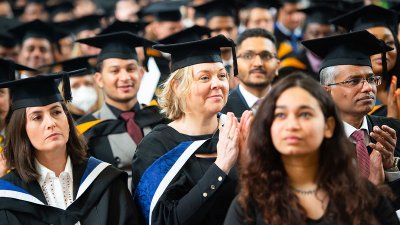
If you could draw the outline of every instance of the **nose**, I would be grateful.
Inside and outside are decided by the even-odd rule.
[[[373,89],[373,84],[371,84],[365,79],[363,79],[361,83],[362,87],[362,92],[371,92]]]
[[[288,116],[288,117],[286,121],[286,129],[289,130],[296,130],[300,128],[298,119],[295,115],[291,114],[289,115]]]
[[[224,81],[222,81],[216,76],[214,76],[211,81],[211,89],[220,89],[222,86],[222,82]]]
[[[55,121],[53,117],[49,115],[44,115],[44,122],[47,129],[53,129],[56,125]]]
[[[253,60],[253,65],[260,66],[263,64],[263,60],[261,58],[259,54],[256,54]]]
[[[121,69],[120,74],[120,79],[123,80],[127,80],[131,79],[130,73],[125,69]]]

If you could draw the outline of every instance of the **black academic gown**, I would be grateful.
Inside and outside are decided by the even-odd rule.
[[[119,117],[119,112],[113,112],[118,111],[105,104],[100,110],[94,113],[86,115],[77,121],[78,126],[85,123],[97,120],[101,120],[104,121],[95,125],[86,130],[83,134],[88,143],[90,156],[91,155],[105,162],[107,162],[121,169],[130,171],[130,164],[132,157],[135,152],[137,144],[132,139],[127,132],[125,121]],[[144,134],[145,135],[156,125],[164,122],[164,119],[159,113],[158,107],[154,106],[150,106],[139,110],[135,110],[135,122],[141,127]],[[140,108],[138,104],[134,108]],[[130,158],[125,158],[128,154]]]
[[[246,110],[251,110],[251,109],[248,105],[238,87],[237,87],[232,90],[231,90],[229,94],[227,103],[221,111],[221,112],[225,114],[228,112],[233,112],[236,117],[241,117],[242,113]]]
[[[182,225],[186,224],[195,225],[199,224],[216,225],[222,224],[230,204],[235,195],[235,191],[237,182],[237,171],[234,167],[228,176],[214,164],[215,158],[198,158],[192,155],[165,190],[155,207],[152,216],[152,224],[164,224],[173,225],[178,224]],[[187,141],[202,140],[213,137],[211,143],[198,151],[205,152],[216,151],[217,135],[190,136],[179,133],[174,129],[167,125],[159,125],[150,133],[141,142],[133,159],[132,166],[132,171],[133,193],[146,169],[157,159],[182,142]]]
[[[73,164],[73,190],[74,202],[70,205],[65,210],[47,205],[44,195],[37,181],[25,183],[14,170],[0,179],[0,225],[40,225],[49,224],[60,225],[73,225],[78,221],[83,225],[119,225],[138,224],[137,219],[137,211],[133,202],[133,199],[127,188],[127,174],[107,164],[104,170],[97,174],[92,168],[99,168],[105,164],[93,158],[79,165]],[[6,190],[12,190],[18,193],[25,193],[14,198],[7,196]],[[77,198],[78,190],[83,192]],[[27,198],[21,201],[21,197]],[[31,202],[33,198],[37,202]],[[83,188],[88,184],[87,189]],[[27,200],[29,197],[31,201]]]
[[[372,131],[374,126],[378,126],[381,127],[382,125],[386,125],[390,127],[396,131],[397,141],[394,153],[395,158],[396,157],[400,157],[400,121],[396,119],[378,116],[369,115],[368,114],[367,119],[368,128],[370,132]],[[400,179],[398,180],[386,183],[391,187],[392,191],[397,195],[397,200],[395,201],[394,206],[396,209],[400,209]],[[369,147],[367,147],[369,154],[372,152],[372,149]],[[371,140],[374,144],[376,142],[371,136]]]
[[[251,223],[245,223],[244,219],[245,219],[243,208],[240,205],[236,197],[232,202],[232,203],[227,214],[226,219],[224,223],[226,225],[267,225],[263,221],[261,212],[259,210],[254,201],[250,201],[249,206],[249,210],[251,217],[254,221]],[[377,207],[375,209],[375,213],[380,224],[385,225],[400,225],[399,221],[394,211],[389,202],[385,197],[381,197]],[[328,220],[327,216],[330,212],[326,212],[324,216],[319,219],[315,220],[311,219],[307,219],[306,224],[311,225],[335,225],[337,224],[329,220]],[[329,205],[327,210],[329,211]]]

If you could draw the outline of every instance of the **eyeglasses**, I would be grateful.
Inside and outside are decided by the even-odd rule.
[[[265,62],[277,58],[277,55],[273,53],[267,51],[263,51],[259,53],[256,53],[252,51],[247,51],[242,54],[238,55],[237,58],[241,58],[245,60],[250,61],[254,60],[257,55],[259,56],[261,60]]]
[[[378,86],[381,84],[382,78],[381,76],[370,76],[372,77],[364,78],[355,78],[348,80],[340,82],[329,84],[326,86],[340,85],[344,85],[350,87],[355,87],[362,83],[363,85],[365,80],[366,81],[371,85],[375,85]]]

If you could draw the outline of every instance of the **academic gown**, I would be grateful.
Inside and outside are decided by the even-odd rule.
[[[232,90],[231,90],[229,94],[227,103],[221,111],[221,112],[225,114],[228,112],[233,112],[236,117],[241,117],[242,113],[246,110],[251,110],[251,109],[248,105],[238,87],[237,87]]]
[[[78,127],[91,122],[101,120],[101,122],[94,125],[87,129],[83,133],[88,144],[89,150],[89,154],[97,158],[129,173],[130,175],[131,169],[130,167],[132,158],[135,153],[137,145],[128,133],[126,128],[126,124],[124,120],[118,117],[111,107],[105,103],[100,110],[94,113],[84,116],[78,122]],[[163,123],[164,119],[159,113],[158,107],[154,106],[150,106],[140,109],[140,107],[137,103],[134,108],[136,108],[135,113],[135,121],[142,129],[144,135],[150,132],[153,127],[159,123]]]
[[[233,200],[227,215],[224,224],[227,225],[265,225],[262,218],[262,214],[259,210],[254,201],[250,201],[249,206],[249,210],[253,223],[245,223],[243,218],[245,218],[243,209],[240,205],[237,198],[237,197]],[[389,202],[385,197],[381,197],[379,201],[378,205],[375,209],[375,213],[380,224],[385,225],[399,225],[400,223],[394,211]],[[306,224],[311,225],[335,225],[337,224],[330,220],[327,215],[330,214],[326,212],[321,218],[315,220],[309,218],[306,220]],[[329,204],[327,209],[329,212]]]
[[[235,195],[237,180],[237,170],[234,166],[228,176],[214,164],[215,158],[199,158],[194,155],[192,155],[168,186],[153,210],[152,215],[152,224],[166,224],[171,225],[178,224],[182,225],[187,224],[193,225],[200,224],[215,225],[223,223],[227,211],[231,202]],[[203,146],[195,153],[208,152],[215,152],[218,134],[212,135],[189,136],[180,133],[168,125],[158,125],[141,142],[133,159],[132,168],[133,194],[145,170],[155,161],[170,150],[174,148],[181,143],[187,141],[203,140],[208,138],[212,138],[211,142]],[[134,194],[135,201],[139,206],[138,199],[138,195]],[[142,223],[146,224],[144,217],[142,217]]]
[[[396,119],[379,116],[368,115],[367,118],[367,122],[368,128],[370,132],[372,131],[374,126],[378,126],[381,127],[382,125],[386,125],[390,127],[396,131],[397,141],[394,153],[395,158],[396,157],[400,157],[400,121]],[[397,198],[398,199],[394,202],[394,206],[396,210],[400,210],[400,179],[391,182],[387,182],[387,184],[391,187],[392,191],[396,194]],[[369,154],[371,154],[372,150],[368,145],[367,147]],[[372,142],[376,144],[376,141],[370,137]]]
[[[138,224],[137,219],[137,212],[131,196],[127,188],[127,174],[113,167],[92,157],[81,164],[73,164],[73,191],[74,201],[65,210],[48,205],[38,182],[34,181],[28,183],[24,182],[14,170],[0,179],[0,225],[42,225],[46,224],[63,225],[73,225],[78,221],[83,225],[131,225]]]

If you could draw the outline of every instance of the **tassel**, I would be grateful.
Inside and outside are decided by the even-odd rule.
[[[233,67],[234,72],[234,76],[237,76],[238,74],[238,69],[237,60],[235,47],[236,45],[233,40],[229,40],[231,41],[232,55],[233,59],[233,63],[234,69]]]
[[[63,71],[61,72],[63,76],[62,75],[63,87],[63,92],[64,98],[66,102],[70,102],[72,101],[72,97],[70,85],[70,81],[69,78],[68,73],[67,73]]]

